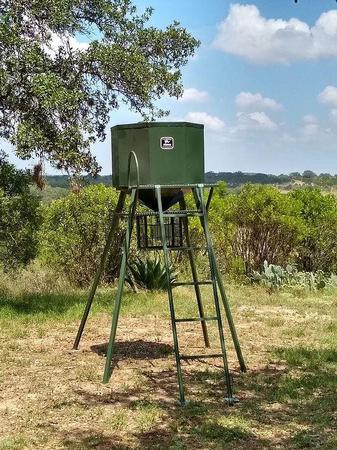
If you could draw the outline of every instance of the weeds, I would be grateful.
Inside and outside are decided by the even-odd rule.
[[[217,449],[257,449],[336,448],[336,386],[337,350],[335,337],[337,313],[336,292],[333,288],[313,291],[301,289],[301,297],[290,287],[270,292],[263,286],[229,285],[228,291],[239,336],[248,367],[247,374],[238,373],[236,357],[226,328],[229,361],[234,381],[234,389],[241,402],[232,408],[225,405],[223,374],[218,360],[185,364],[183,370],[189,403],[185,409],[175,403],[178,394],[166,293],[141,291],[137,295],[126,288],[123,298],[120,325],[118,329],[114,371],[110,383],[103,386],[101,379],[104,366],[104,350],[110,330],[114,287],[102,287],[97,294],[79,352],[72,352],[71,347],[83,309],[87,291],[68,289],[68,285],[58,281],[58,292],[53,292],[49,282],[39,284],[39,294],[34,294],[27,281],[34,274],[16,278],[16,285],[2,279],[2,285],[7,284],[11,294],[0,299],[0,347],[1,369],[0,419],[0,449],[23,449],[32,450],[62,448],[77,449]],[[178,329],[182,352],[195,347],[198,352],[204,348],[200,324],[184,324]],[[194,316],[197,312],[193,288],[181,287],[174,292],[177,317]],[[212,313],[212,294],[204,286],[202,290],[207,315]],[[209,327],[212,346],[216,350],[217,328]]]

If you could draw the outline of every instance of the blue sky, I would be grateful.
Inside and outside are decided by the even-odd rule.
[[[206,169],[216,171],[232,171],[282,173],[311,169],[318,173],[323,172],[337,173],[337,3],[333,0],[301,0],[296,4],[291,0],[257,0],[253,1],[201,0],[137,0],[140,10],[147,6],[154,6],[153,24],[163,28],[175,18],[202,42],[196,56],[183,71],[183,83],[186,91],[182,100],[163,99],[160,104],[171,111],[168,120],[187,120],[205,123]],[[107,141],[96,145],[93,150],[103,168],[102,174],[111,174],[110,139],[108,132]],[[111,125],[139,121],[140,117],[122,109],[111,114]],[[17,162],[21,167],[28,163]]]

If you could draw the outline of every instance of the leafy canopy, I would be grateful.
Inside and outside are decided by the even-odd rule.
[[[0,264],[5,270],[26,264],[36,256],[37,246],[37,231],[41,222],[41,216],[39,210],[40,201],[38,196],[31,194],[29,188],[29,184],[31,181],[31,175],[29,172],[16,169],[14,165],[9,163],[3,151],[0,149]]]
[[[31,181],[31,174],[27,171],[16,169],[16,167],[8,162],[6,155],[3,150],[0,149],[0,190],[2,190],[3,194],[9,197],[11,197],[24,194],[29,193],[29,185]]]
[[[182,93],[181,68],[194,53],[199,42],[175,21],[162,31],[148,24],[153,10],[149,7],[140,15],[131,0],[3,0],[0,4],[0,137],[8,139],[15,145],[18,156],[26,160],[35,155],[47,158],[56,168],[74,172],[86,171],[95,175],[100,169],[90,150],[90,145],[98,139],[103,141],[110,112],[124,103],[132,110],[141,114],[143,120],[152,120],[167,113],[155,106],[155,101],[164,95],[179,97]],[[84,40],[91,42],[84,44]]]

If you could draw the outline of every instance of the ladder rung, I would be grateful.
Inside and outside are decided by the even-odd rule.
[[[164,214],[163,212],[163,217],[173,218],[182,217],[201,217],[204,215],[201,213],[194,212],[196,213],[187,213],[183,215],[182,214],[172,213],[168,213]]]
[[[170,251],[188,251],[192,250],[194,251],[198,251],[202,250],[205,251],[208,249],[205,247],[196,247],[186,246],[183,246],[179,247],[168,247],[166,248]]]
[[[163,211],[163,216],[168,217],[177,217],[196,216],[202,216],[203,214],[204,213],[200,210],[172,210],[170,211]],[[153,216],[159,216],[159,212],[157,211],[147,211],[145,212],[139,212],[135,213],[135,216],[139,217],[148,216],[146,217]],[[117,215],[121,216],[128,217],[129,213],[127,212],[121,212],[119,213],[114,213]]]
[[[213,281],[211,280],[204,280],[206,281],[190,282],[175,282],[171,283],[172,288],[173,287],[182,286],[188,286],[205,285],[209,285],[213,284]]]
[[[216,316],[212,317],[196,318],[189,318],[175,319],[175,322],[199,322],[207,321],[218,320],[218,317]]]
[[[183,216],[189,214],[203,214],[202,210],[198,209],[196,210],[178,210],[164,211],[163,214],[164,215],[176,214],[178,216]]]
[[[210,354],[206,355],[181,355],[180,354],[179,359],[183,360],[194,359],[204,359],[208,358],[223,357],[223,354]]]

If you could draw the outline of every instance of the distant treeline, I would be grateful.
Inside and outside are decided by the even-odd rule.
[[[333,175],[326,173],[317,174],[310,170],[306,170],[302,174],[298,172],[293,172],[288,175],[284,174],[277,175],[260,173],[228,172],[206,172],[205,177],[205,182],[210,183],[215,183],[221,181],[225,181],[229,187],[234,187],[242,185],[246,183],[257,184],[264,184],[281,185],[290,184],[294,182],[302,182],[319,186],[333,186],[337,185],[337,175]],[[47,175],[46,180],[48,185],[54,187],[61,187],[65,188],[69,187],[69,177],[66,175]],[[84,185],[95,184],[102,184],[111,187],[112,181],[111,175],[99,175],[95,178],[88,176],[83,177],[82,182]]]

